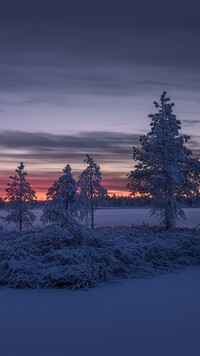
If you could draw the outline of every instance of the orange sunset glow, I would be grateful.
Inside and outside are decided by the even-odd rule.
[[[53,183],[56,179],[57,180],[62,173],[59,175],[58,173],[50,174],[50,178],[44,174],[43,176],[33,174],[32,176],[30,171],[28,174],[26,179],[30,183],[32,188],[34,189],[36,194],[37,200],[45,200],[48,189]],[[102,180],[102,182],[103,186],[107,189],[108,193],[108,195],[112,196],[114,194],[118,196],[127,196],[130,194],[126,187],[127,181],[126,182],[126,177],[119,182],[116,182],[114,179],[112,182],[112,176],[110,179]],[[9,176],[10,176],[14,175],[14,171],[12,174],[11,174],[6,175],[5,172],[1,179],[0,196],[5,197],[6,195],[6,191],[7,185],[10,181]],[[77,177],[74,178],[77,179]],[[120,185],[121,182],[121,187]]]

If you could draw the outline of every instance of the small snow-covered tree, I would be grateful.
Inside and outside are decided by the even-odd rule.
[[[11,183],[8,183],[8,187],[6,190],[6,196],[5,200],[8,202],[5,207],[8,213],[5,219],[8,223],[14,223],[18,226],[21,231],[23,227],[30,227],[35,220],[35,216],[31,210],[30,211],[32,200],[36,199],[35,192],[31,187],[29,182],[26,181],[27,173],[23,171],[25,166],[22,161],[15,171],[17,173],[13,176],[8,177],[12,180]]]
[[[79,195],[79,199],[82,200],[82,204],[84,205],[84,209],[82,210],[83,218],[87,220],[89,216],[91,222],[91,227],[93,230],[94,226],[94,211],[95,209],[94,202],[96,198],[102,198],[107,196],[107,191],[103,186],[101,183],[102,179],[100,168],[100,166],[95,163],[92,157],[90,157],[87,153],[85,161],[84,162],[88,165],[86,169],[83,171],[79,177],[78,183]]]
[[[162,92],[160,103],[154,102],[155,107],[159,110],[157,113],[149,115],[151,122],[150,124],[151,128],[150,132],[145,135],[140,137],[140,143],[141,147],[133,147],[133,158],[137,163],[134,170],[130,172],[128,187],[133,195],[141,194],[151,197],[152,205],[152,214],[157,215],[167,230],[174,227],[178,218],[185,218],[184,212],[180,205],[178,199],[181,195],[190,196],[198,194],[198,190],[200,181],[200,162],[185,145],[189,138],[188,136],[180,135],[181,123],[173,113],[174,103],[170,103],[170,99],[166,96],[166,92]]]
[[[64,174],[56,181],[53,184],[48,190],[47,195],[46,193],[47,198],[47,202],[44,209],[42,217],[42,221],[45,223],[49,222],[53,222],[61,226],[65,226],[71,215],[71,217],[76,214],[76,194],[77,186],[72,174],[70,165],[67,164],[63,171]]]

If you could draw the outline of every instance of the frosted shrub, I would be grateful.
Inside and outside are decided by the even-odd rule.
[[[169,233],[154,228],[108,227],[92,230],[83,227],[70,231],[66,228],[57,227],[53,225],[42,229],[7,233],[0,231],[0,285],[18,288],[70,288],[74,289],[94,287],[99,284],[122,278],[132,277],[137,278],[147,278],[191,265],[200,265],[200,230],[175,230]]]

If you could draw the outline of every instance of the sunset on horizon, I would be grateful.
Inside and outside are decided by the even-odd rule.
[[[167,91],[170,98],[175,104],[174,112],[182,124],[182,133],[191,135],[191,146],[195,154],[199,157],[200,125],[200,75],[199,66],[200,48],[196,45],[200,33],[197,2],[193,0],[188,8],[187,1],[181,1],[181,8],[178,1],[168,1],[164,11],[162,1],[154,0],[150,2],[146,0],[138,1],[105,1],[77,0],[72,2],[61,0],[44,2],[19,0],[6,2],[1,6],[0,19],[0,75],[0,144],[1,148],[0,169],[0,195],[4,196],[7,183],[20,161],[24,162],[26,171],[39,199],[44,199],[49,186],[62,174],[62,170],[67,163],[71,165],[75,180],[85,167],[84,162],[85,154],[90,154],[101,168],[103,181],[109,194],[128,195],[127,184],[127,175],[134,166],[132,155],[132,147],[139,144],[139,136],[148,132],[150,122],[148,115],[154,111],[153,101],[158,100],[163,90]]]

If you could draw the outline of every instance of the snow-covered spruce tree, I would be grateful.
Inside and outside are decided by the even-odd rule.
[[[84,162],[89,166],[80,174],[78,182],[79,195],[79,199],[82,203],[83,208],[81,211],[83,220],[87,220],[89,216],[91,223],[91,228],[94,229],[94,212],[95,208],[94,203],[95,199],[102,198],[107,196],[107,191],[101,183],[102,179],[100,168],[100,166],[95,163],[92,157],[87,154]]]
[[[8,183],[8,187],[6,190],[6,198],[7,204],[5,204],[5,208],[8,212],[8,213],[5,219],[8,223],[14,223],[18,226],[21,231],[23,227],[30,227],[35,220],[35,216],[31,210],[30,211],[32,200],[36,199],[35,192],[31,187],[29,182],[26,181],[27,173],[23,171],[25,166],[22,161],[15,171],[17,173],[13,176],[8,177],[13,181],[10,183]]]
[[[46,193],[47,198],[47,202],[44,207],[43,214],[41,218],[44,223],[52,222],[62,227],[66,226],[69,222],[69,220],[72,221],[73,219],[72,217],[76,215],[77,211],[76,203],[77,201],[77,196],[76,194],[77,186],[72,174],[70,165],[67,164],[63,171],[64,174],[56,181],[53,184],[48,190],[47,195]]]
[[[188,136],[180,135],[181,123],[173,113],[173,109],[174,105],[166,95],[166,92],[162,92],[160,103],[154,102],[155,107],[159,110],[157,113],[149,115],[151,121],[150,125],[151,129],[148,134],[140,137],[141,148],[133,147],[133,158],[137,163],[134,170],[130,172],[128,177],[130,181],[128,187],[133,195],[141,194],[151,197],[152,205],[152,214],[157,215],[165,228],[169,229],[175,226],[178,218],[185,218],[184,212],[181,207],[178,198],[183,195],[190,197],[198,193],[198,189],[200,181],[200,162],[185,145],[189,138]]]

